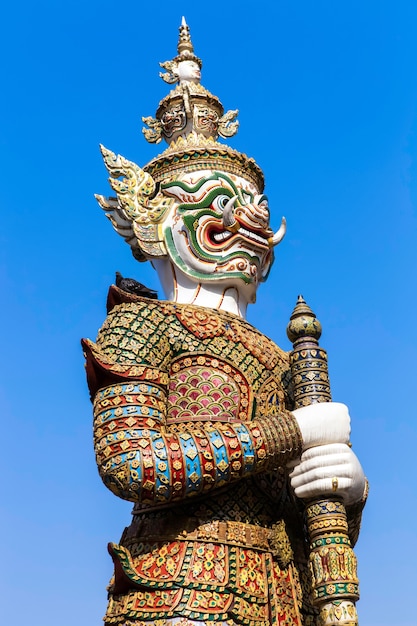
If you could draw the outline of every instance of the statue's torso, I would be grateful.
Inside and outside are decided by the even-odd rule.
[[[164,505],[141,503],[134,507],[132,524],[124,531],[120,546],[113,546],[112,552],[116,565],[116,577],[106,620],[107,624],[123,624],[128,617],[132,624],[184,615],[195,621],[214,621],[234,620],[258,626],[273,624],[301,624],[302,593],[299,578],[300,563],[294,566],[294,552],[303,557],[304,545],[296,536],[301,536],[298,515],[289,504],[285,471],[281,468],[273,474],[255,476],[229,485],[226,479],[220,488],[175,504]],[[192,306],[135,298],[114,307],[99,334],[94,354],[104,372],[111,373],[124,380],[153,377],[153,381],[167,389],[167,430],[174,432],[202,431],[219,422],[244,422],[274,414],[291,407],[288,357],[273,342],[244,321],[230,314]],[[220,443],[216,453],[216,464],[226,473],[240,469],[233,466],[233,450],[223,451]],[[191,472],[189,479],[199,481],[199,474]],[[206,472],[210,472],[208,465],[194,464]],[[186,462],[192,466],[194,459],[191,453]]]

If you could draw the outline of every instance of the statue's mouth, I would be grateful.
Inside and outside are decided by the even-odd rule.
[[[269,249],[270,247],[270,239],[272,232],[267,234],[264,230],[262,234],[244,227],[237,222],[236,223],[236,228],[235,232],[228,230],[219,230],[213,227],[207,230],[206,236],[208,237],[210,243],[216,245],[223,245],[226,241],[240,239],[248,240],[252,245],[254,244],[258,247]]]

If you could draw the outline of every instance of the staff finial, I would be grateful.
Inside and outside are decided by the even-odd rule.
[[[300,339],[307,338],[318,341],[320,338],[322,332],[322,328],[321,324],[310,307],[307,304],[302,295],[299,294],[296,305],[291,315],[289,323],[287,327],[287,336],[293,344],[298,343]]]

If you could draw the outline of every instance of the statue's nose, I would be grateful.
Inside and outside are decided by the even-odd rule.
[[[268,206],[251,203],[249,204],[243,205],[236,208],[234,212],[236,217],[252,226],[256,228],[267,229],[269,228],[269,218],[270,216]]]

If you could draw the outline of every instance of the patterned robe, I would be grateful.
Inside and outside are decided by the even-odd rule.
[[[108,546],[116,569],[111,583],[105,625],[126,626],[218,623],[254,626],[309,626],[317,623],[317,612],[311,605],[311,584],[307,563],[307,550],[301,505],[287,487],[286,463],[301,454],[301,435],[290,411],[292,406],[288,355],[248,323],[232,314],[200,307],[157,301],[131,295],[111,286],[108,301],[109,314],[95,342],[84,341],[89,386],[94,403],[96,460],[104,482],[116,495],[135,502],[132,523],[124,532],[119,545]],[[356,538],[360,517],[359,506],[350,511],[352,541]]]

